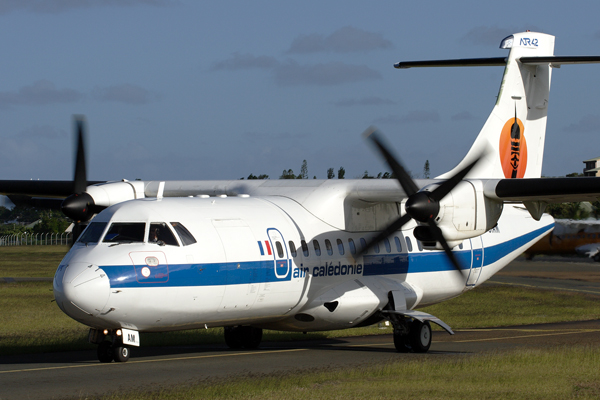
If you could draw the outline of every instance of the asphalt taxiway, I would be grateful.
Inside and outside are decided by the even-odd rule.
[[[95,351],[82,351],[0,357],[0,399],[24,399],[80,398],[134,389],[152,389],[195,382],[206,379],[236,377],[252,374],[291,373],[295,371],[376,364],[417,357],[449,357],[491,351],[502,351],[510,349],[579,344],[600,344],[600,321],[559,323],[485,329],[461,330],[453,336],[435,331],[430,352],[426,354],[401,354],[396,352],[390,335],[293,342],[265,342],[259,350],[249,351],[228,350],[224,345],[215,345],[134,349],[133,356],[127,363],[102,364],[97,361]],[[600,265],[578,259],[540,259],[532,262],[517,260],[498,275],[491,279],[491,283],[523,285],[600,294],[600,279],[596,282],[595,273],[600,270]],[[571,279],[562,274],[570,269]]]

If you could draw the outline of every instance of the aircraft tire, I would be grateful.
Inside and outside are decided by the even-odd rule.
[[[243,346],[242,341],[242,337],[241,333],[242,331],[241,327],[224,327],[224,334],[225,342],[228,347],[232,349],[241,349]]]
[[[262,340],[262,333],[263,335],[262,329],[258,328],[250,327],[240,327],[241,334],[241,342],[243,347],[247,349],[254,349],[258,348]]]
[[[112,346],[112,342],[106,340],[101,342],[98,346],[97,351],[98,360],[103,363],[109,363],[113,361],[114,357]]]
[[[406,353],[410,352],[411,348],[409,344],[409,339],[408,335],[394,334],[393,337],[396,350],[401,353]]]
[[[130,351],[129,347],[125,346],[117,346],[113,348],[113,354],[115,363],[116,362],[126,362],[129,360],[131,351]]]
[[[432,339],[432,333],[431,326],[429,321],[422,322],[416,319],[411,323],[409,335],[410,345],[413,351],[417,353],[424,353],[428,351],[430,347]]]

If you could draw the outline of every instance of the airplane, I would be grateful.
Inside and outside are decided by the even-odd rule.
[[[413,180],[377,130],[370,127],[364,134],[393,172],[396,180],[307,180],[149,181],[87,182],[83,119],[76,119],[77,149],[73,181],[0,181],[0,194],[50,207],[61,201],[62,211],[84,230],[57,268],[52,286],[57,305],[70,317],[90,327],[89,342],[96,344],[99,362],[126,362],[133,348],[140,345],[140,333],[223,327],[225,343],[231,348],[255,349],[261,344],[263,329],[303,332],[333,330],[365,326],[389,319],[393,328],[393,341],[397,352],[427,352],[431,345],[431,322],[453,335],[451,327],[439,318],[415,309],[448,300],[482,284],[555,227],[553,217],[543,213],[547,203],[594,200],[600,196],[600,178],[541,178],[551,71],[565,64],[599,63],[599,56],[554,56],[554,36],[527,31],[504,38],[500,45],[509,55],[493,58],[399,62],[395,68],[475,66],[504,66],[504,72],[496,103],[468,153],[454,169],[431,180]]]
[[[550,255],[575,255],[586,256],[592,259],[596,262],[600,262],[600,228],[598,220],[583,220],[555,219],[555,229],[549,233],[524,252],[526,259],[531,260],[537,255],[541,254]]]

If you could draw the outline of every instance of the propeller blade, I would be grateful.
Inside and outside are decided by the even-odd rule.
[[[419,189],[413,180],[400,163],[390,152],[379,137],[379,134],[376,128],[370,126],[363,134],[364,137],[371,140],[375,145],[393,172],[396,178],[408,197],[418,192]]]
[[[373,247],[376,244],[380,242],[386,238],[390,236],[395,232],[401,229],[402,226],[409,222],[412,217],[408,214],[405,214],[399,218],[387,227],[377,235],[366,243],[365,247],[360,250],[355,257],[360,257]]]
[[[74,116],[75,128],[76,152],[75,156],[74,175],[72,186],[73,193],[63,200],[61,207],[62,212],[68,217],[74,220],[76,224],[75,228],[81,230],[79,224],[82,221],[87,221],[93,216],[95,203],[93,199],[89,194],[85,192],[88,185],[86,169],[85,123],[84,116]]]
[[[451,177],[443,182],[431,192],[425,191],[419,192],[417,185],[379,137],[380,135],[375,127],[371,127],[362,134],[373,143],[392,170],[408,198],[405,204],[406,214],[401,217],[387,227],[367,243],[365,247],[356,256],[361,256],[377,243],[392,235],[411,219],[428,224],[431,239],[440,243],[450,261],[456,270],[460,272],[461,267],[444,236],[442,231],[435,222],[440,206],[439,202],[455,188],[481,159],[482,155]]]
[[[457,271],[461,272],[461,267],[459,263],[451,249],[448,244],[441,230],[437,225],[433,219],[429,219],[428,223],[431,235],[432,235],[433,239],[441,244],[447,256]]]
[[[86,162],[84,136],[84,120],[82,116],[75,116],[76,132],[76,142],[77,140],[76,155],[73,185],[73,192],[75,194],[84,192],[87,186]]]
[[[442,183],[429,195],[431,199],[437,202],[441,201],[454,187],[458,184],[479,161],[482,157],[478,157],[477,159],[450,178]]]

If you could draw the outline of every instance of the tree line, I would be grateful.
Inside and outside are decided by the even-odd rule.
[[[33,233],[62,233],[72,222],[57,210],[45,210],[23,205],[17,205],[12,210],[0,206],[0,235],[21,234],[26,232]],[[600,218],[600,200],[591,203],[577,202],[553,204],[548,205],[545,212],[558,219],[575,219]],[[309,179],[307,161],[303,159],[298,175],[291,169],[284,170],[278,179]],[[389,172],[380,172],[376,175],[372,175],[366,170],[360,178],[365,179],[395,179],[394,174]],[[327,169],[327,179],[345,179],[346,170],[341,166],[337,172],[332,168]],[[427,159],[424,166],[422,176],[426,179],[430,178],[430,164]],[[251,173],[246,179],[269,179],[269,175],[261,174],[257,176]],[[38,221],[34,226],[28,228],[23,222],[32,223]],[[570,177],[582,176],[581,174],[573,173],[565,176]]]
[[[307,161],[303,160],[301,165],[299,174],[294,173],[293,169],[284,169],[278,179],[309,179]],[[380,172],[376,175],[371,175],[366,169],[360,179],[395,179],[395,174],[388,172]],[[426,160],[423,170],[423,179],[430,179],[430,167],[429,160]],[[246,178],[239,178],[242,179],[269,179],[269,175],[265,174],[255,175],[252,173]],[[336,174],[334,168],[328,168],[326,173],[327,179],[336,179]],[[337,179],[345,179],[345,171],[344,167],[340,167],[337,171]],[[315,175],[312,179],[317,179]],[[408,171],[411,176],[410,171]]]

